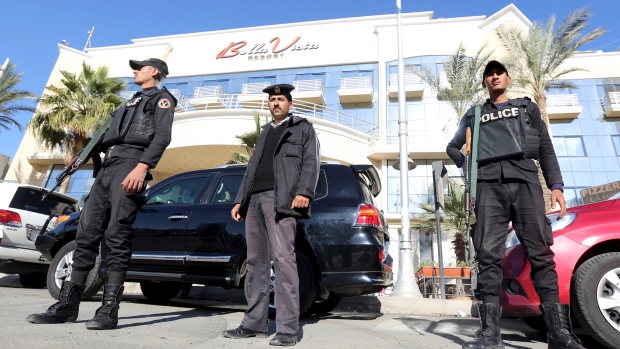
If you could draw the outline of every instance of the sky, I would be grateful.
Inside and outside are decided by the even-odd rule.
[[[251,0],[151,1],[85,0],[0,0],[0,11],[2,26],[0,38],[0,66],[8,57],[16,66],[16,71],[24,74],[17,89],[30,91],[40,98],[58,56],[57,44],[65,40],[74,48],[83,49],[88,37],[88,31],[95,26],[91,42],[93,47],[131,44],[132,39],[267,25],[352,17],[391,14],[396,13],[396,0],[320,0],[279,2]],[[436,0],[432,1],[402,0],[402,13],[433,11],[433,18],[450,18],[472,16],[490,16],[512,2],[532,21],[545,22],[554,13],[559,23],[571,12],[585,5],[583,1],[569,0],[515,0],[511,1],[465,0]],[[584,50],[614,51],[620,49],[620,0],[592,0],[588,2],[593,14],[590,24],[591,28],[602,26],[608,30],[607,34],[583,47]],[[23,136],[23,132],[13,128],[8,131],[0,130],[0,152],[13,158]],[[15,117],[25,127],[33,113],[21,113]]]

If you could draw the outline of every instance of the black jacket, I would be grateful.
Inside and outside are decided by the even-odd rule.
[[[132,99],[126,103],[130,103],[140,96],[145,96],[149,99],[144,103],[137,105],[142,109],[140,113],[151,120],[150,140],[147,144],[132,141],[132,132],[135,132],[133,127],[129,127],[128,141],[123,140],[110,142],[110,144],[106,144],[106,140],[119,137],[122,120],[115,120],[103,141],[104,146],[115,146],[108,152],[107,157],[122,157],[135,159],[146,164],[151,168],[156,167],[164,152],[171,141],[171,132],[174,116],[174,110],[178,102],[166,89],[160,90],[154,87],[136,93]],[[115,113],[114,117],[118,118],[122,117],[122,108]],[[111,129],[115,124],[117,129]]]
[[[528,112],[531,127],[538,130],[540,143],[538,149],[538,159],[546,182],[549,189],[554,184],[563,184],[561,173],[555,152],[546,125],[542,120],[538,106],[531,101],[527,106],[527,114]],[[537,168],[533,160],[528,158],[518,157],[519,158],[504,159],[490,162],[479,165],[478,170],[478,180],[493,180],[502,177],[509,179],[518,179],[526,181],[530,183],[540,185]],[[453,138],[448,144],[446,151],[448,155],[458,167],[461,167],[464,161],[464,156],[461,152],[461,148],[465,144],[466,138],[466,127],[473,126],[474,112],[473,106],[463,117]],[[481,106],[481,114],[483,114],[497,109],[495,105],[489,100]],[[509,100],[507,104],[517,106],[513,100]],[[484,142],[481,138],[478,142]]]
[[[292,202],[296,195],[301,195],[313,200],[319,175],[320,163],[320,145],[311,122],[304,118],[291,115],[286,124],[278,127],[286,127],[276,147],[274,158],[274,186],[275,212],[299,218],[310,218],[310,209],[304,210],[291,210]],[[263,130],[260,134],[235,200],[236,204],[240,204],[240,213],[242,217],[246,215],[258,165],[263,152],[268,129],[273,125],[268,124],[263,126]]]

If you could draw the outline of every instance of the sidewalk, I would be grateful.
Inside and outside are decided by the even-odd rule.
[[[335,310],[350,312],[367,313],[402,314],[426,316],[457,316],[458,311],[464,312],[468,316],[472,316],[472,300],[446,300],[427,298],[419,298],[396,296],[356,296],[344,298]],[[245,305],[245,298],[243,289],[226,289],[219,287],[213,287],[193,285],[189,294],[192,299],[201,300],[207,299],[228,302],[238,305]],[[12,275],[0,274],[0,287],[21,287],[18,275]],[[126,282],[124,294],[131,295],[142,295],[139,283]]]

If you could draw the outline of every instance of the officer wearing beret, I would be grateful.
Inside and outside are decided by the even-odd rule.
[[[484,69],[482,86],[488,90],[490,98],[481,107],[479,126],[478,155],[471,163],[478,168],[475,212],[478,225],[472,235],[479,265],[477,292],[482,300],[482,305],[478,306],[481,325],[474,340],[464,343],[462,348],[504,348],[499,327],[501,308],[499,299],[503,275],[501,265],[505,250],[505,243],[508,226],[511,221],[531,265],[533,282],[539,296],[548,332],[548,348],[583,348],[571,329],[569,306],[559,303],[558,278],[555,269],[554,254],[550,248],[553,238],[549,219],[545,215],[545,203],[535,160],[539,160],[546,183],[551,191],[551,206],[560,205],[559,219],[566,214],[566,203],[563,194],[563,181],[553,145],[537,105],[527,98],[507,99],[507,89],[511,79],[505,66],[497,61],[490,61]],[[457,166],[462,167],[465,157],[460,151],[466,140],[466,128],[474,125],[475,107],[470,109],[462,119],[459,128],[447,147],[447,153]]]
[[[249,289],[248,308],[239,328],[223,331],[223,337],[231,338],[267,337],[267,330],[271,269],[270,256],[274,264],[276,279],[276,334],[269,343],[278,346],[294,346],[298,340],[300,307],[299,294],[299,283],[295,250],[295,243],[297,219],[310,217],[310,202],[314,196],[319,173],[320,159],[319,143],[313,126],[307,119],[293,115],[290,111],[293,104],[291,94],[294,87],[285,83],[268,87],[262,91],[269,94],[269,108],[274,120],[263,127],[239,189],[231,214],[233,219],[238,222],[246,217],[247,274]]]
[[[99,148],[106,153],[102,169],[98,172],[80,217],[76,238],[77,248],[73,256],[72,274],[63,282],[58,301],[44,313],[29,315],[27,320],[32,323],[43,324],[75,322],[78,316],[79,306],[89,272],[94,267],[100,244],[103,237],[109,250],[107,257],[108,275],[102,299],[102,305],[91,320],[86,323],[86,328],[94,330],[111,329],[117,327],[119,304],[123,293],[125,276],[132,253],[131,242],[132,226],[138,209],[142,202],[142,194],[150,177],[149,170],[156,167],[171,139],[171,131],[176,100],[166,89],[161,90],[156,87],[168,74],[167,64],[160,59],[150,58],[143,61],[130,60],[129,65],[133,69],[134,81],[143,90],[134,95],[132,99],[113,112],[113,120]]]

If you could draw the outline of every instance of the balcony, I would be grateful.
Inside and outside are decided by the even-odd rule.
[[[187,109],[189,102],[188,98],[178,89],[171,89],[167,91],[172,95],[172,96],[176,98],[177,102],[177,105],[175,109],[175,112],[180,112]]]
[[[33,149],[32,155],[28,156],[27,159],[30,164],[44,164],[46,165],[51,164],[64,163],[65,155],[65,150],[64,146],[57,146],[51,149],[46,147],[42,144],[37,144]]]
[[[607,117],[620,117],[620,92],[609,92],[605,97],[601,99],[602,104],[604,111],[604,115]]]
[[[325,93],[323,84],[322,80],[318,79],[319,80],[306,80],[294,81],[292,85],[296,88],[291,94],[296,104],[298,100],[317,104],[325,104]]]
[[[578,96],[575,94],[563,94],[561,95],[548,95],[546,103],[547,105],[547,113],[550,120],[565,119],[576,119],[583,109],[579,104]]]
[[[218,86],[210,86],[196,87],[194,90],[194,96],[188,100],[189,104],[196,110],[213,108],[222,105],[223,101],[222,97],[227,93],[221,86],[217,85]]]
[[[373,100],[373,86],[371,77],[355,77],[351,78],[340,78],[340,89],[337,91],[341,104],[352,103],[371,103]]]
[[[254,104],[259,103],[267,102],[268,98],[268,94],[261,91],[265,88],[272,85],[270,82],[261,82],[259,83],[250,83],[242,85],[242,93],[238,97],[238,102],[244,106],[248,105],[249,106]]]
[[[404,73],[405,87],[405,94],[406,98],[420,98],[423,96],[424,88],[423,80],[417,74],[409,73]],[[389,97],[392,99],[398,99],[398,74],[390,74],[389,77],[389,88],[388,86]]]
[[[137,91],[121,91],[119,94],[119,95],[124,101],[128,101],[133,98],[133,97]]]
[[[452,132],[439,130],[431,130],[409,129],[407,138],[408,144],[407,149],[412,159],[447,159],[446,146],[452,136]],[[367,157],[378,160],[388,158],[397,158],[399,154],[399,130],[373,130],[369,139],[369,145]]]

